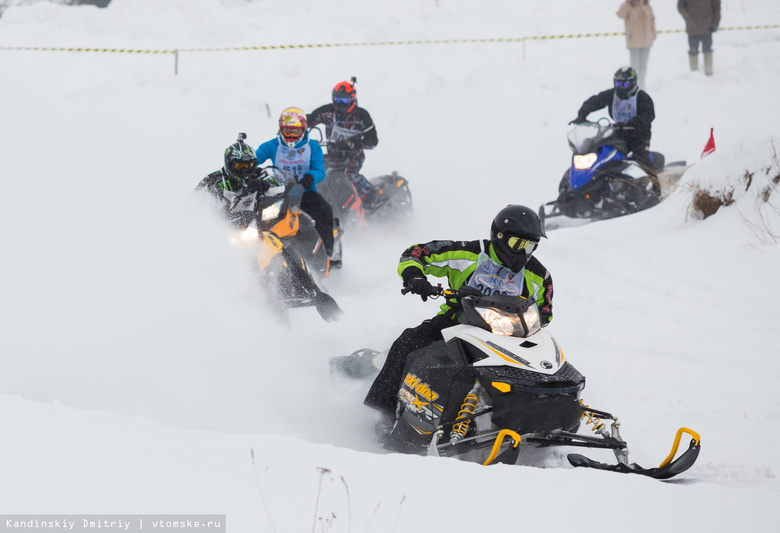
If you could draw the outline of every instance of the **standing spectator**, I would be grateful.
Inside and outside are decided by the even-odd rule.
[[[699,42],[704,56],[704,71],[708,76],[713,74],[712,32],[717,31],[720,21],[720,10],[721,4],[720,0],[678,0],[678,10],[686,21],[686,31],[688,35],[690,68],[693,72],[698,69]]]
[[[626,43],[630,53],[630,66],[635,69],[638,75],[639,88],[644,89],[646,84],[646,72],[650,49],[657,35],[654,14],[648,0],[626,0],[619,8],[617,16],[625,20]]]

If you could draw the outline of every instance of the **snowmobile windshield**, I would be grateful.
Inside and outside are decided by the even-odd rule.
[[[534,301],[518,296],[495,295],[491,296],[468,296],[461,298],[466,323],[488,330],[497,335],[519,337],[523,338],[531,336],[541,329],[541,320],[538,307]]]
[[[595,152],[600,145],[611,144],[611,140],[614,139],[615,129],[612,124],[602,124],[590,122],[587,122],[577,125],[568,133],[567,137],[570,148],[576,154],[582,155]]]

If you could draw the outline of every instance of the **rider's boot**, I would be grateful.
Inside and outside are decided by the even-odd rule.
[[[342,232],[338,218],[333,218],[333,243],[330,249],[326,249],[330,269],[337,269],[341,268],[342,264],[341,257],[335,257],[335,244],[339,239]]]

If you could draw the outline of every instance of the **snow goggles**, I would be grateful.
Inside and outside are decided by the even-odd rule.
[[[291,138],[295,139],[301,137],[303,134],[304,128],[299,126],[295,127],[282,127],[282,133],[283,137],[287,138]]]
[[[353,98],[349,97],[334,97],[333,100],[335,104],[340,104],[344,105],[349,104],[353,102]]]
[[[629,89],[632,85],[632,81],[615,81],[615,88]]]
[[[538,241],[536,241],[522,237],[516,236],[507,236],[503,239],[512,252],[517,253],[522,251],[529,255],[531,254],[538,244]]]
[[[254,168],[254,164],[250,162],[235,162],[233,165],[234,169],[239,170],[248,170]]]

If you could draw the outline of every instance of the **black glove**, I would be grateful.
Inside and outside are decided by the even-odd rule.
[[[579,116],[568,123],[570,124],[568,125],[577,125],[587,121],[587,118],[585,117]]]
[[[260,194],[264,194],[270,188],[270,184],[264,180],[260,179],[253,179],[248,181],[246,187],[248,192],[252,193],[256,192]]]
[[[405,280],[403,293],[410,292],[414,294],[420,295],[423,301],[427,301],[428,296],[435,295],[437,292],[435,287],[427,281],[426,277],[412,276]]]
[[[362,149],[363,145],[363,136],[361,135],[357,135],[350,138],[349,137],[350,149]]]
[[[303,175],[303,176],[299,181],[300,184],[307,190],[311,189],[314,183],[314,179],[312,175],[307,173]]]
[[[710,29],[711,33],[715,33],[718,29],[718,25],[712,25]]]

